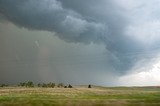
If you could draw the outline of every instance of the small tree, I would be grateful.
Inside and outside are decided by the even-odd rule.
[[[22,82],[17,85],[23,87],[27,85],[26,84],[24,81],[22,84]]]
[[[61,88],[59,87],[64,87],[64,84],[63,83],[59,83],[57,86],[57,87]]]
[[[55,87],[55,83],[51,83],[51,88],[54,88]]]
[[[51,82],[47,84],[47,87],[52,87],[52,83]]]
[[[34,83],[32,81],[28,81],[26,84],[27,87],[34,87]]]
[[[69,83],[68,88],[72,88],[72,87]]]
[[[88,85],[88,88],[91,88],[91,85]]]
[[[0,84],[0,87],[7,87],[9,85],[5,84]]]
[[[38,87],[42,87],[42,84],[40,83],[37,84]]]
[[[47,87],[47,84],[43,83],[42,86],[43,87]]]
[[[29,82],[22,82],[18,84],[18,86],[25,87],[34,87],[34,83],[31,81],[27,81]]]

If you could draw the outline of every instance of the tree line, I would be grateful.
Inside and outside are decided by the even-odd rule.
[[[70,84],[66,85],[62,83],[58,83],[58,84],[52,82],[46,83],[41,83],[35,84],[31,81],[27,81],[25,82],[21,82],[16,86],[21,87],[37,87],[50,88],[56,88],[54,87],[63,88],[72,88],[74,87]],[[0,84],[0,87],[6,87],[10,85],[4,84]],[[91,85],[88,85],[88,88],[91,88]]]
[[[35,84],[31,81],[27,81],[29,82],[22,82],[17,85],[20,87],[38,87],[51,88],[52,88],[56,87],[61,88],[66,86],[62,83],[57,84],[52,82],[46,83],[41,83]]]

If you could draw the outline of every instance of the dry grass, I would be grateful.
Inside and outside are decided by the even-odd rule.
[[[108,105],[111,106],[123,106],[127,105],[132,106],[138,105],[136,106],[160,106],[160,88],[147,88],[149,87],[140,88],[132,87],[134,88],[118,87],[109,88],[101,87],[94,87],[90,89],[86,87],[63,88],[33,88],[13,87],[8,87],[6,88],[0,88],[0,106],[17,106],[25,105],[30,106],[34,105],[39,106],[45,106],[43,105],[52,106],[52,105],[59,106],[65,106],[63,105],[70,106],[74,105],[77,106],[94,106],[92,105],[100,106],[104,106]]]

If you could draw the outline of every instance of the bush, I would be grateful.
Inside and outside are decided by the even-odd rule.
[[[46,87],[54,88],[55,87],[55,83],[51,83],[51,82],[47,84],[48,86]]]
[[[27,85],[26,84],[24,81],[22,84],[22,82],[17,85],[23,87]]]
[[[88,88],[91,88],[91,85],[88,85]]]
[[[72,87],[69,83],[68,88],[72,88]]]
[[[42,87],[42,84],[40,83],[37,84],[38,87]]]
[[[45,83],[42,84],[40,83],[36,86],[40,87],[53,88],[55,87],[55,83],[51,83],[51,82],[47,84]]]
[[[34,83],[32,81],[28,81],[26,84],[26,87],[34,87]]]
[[[7,87],[9,85],[5,84],[0,84],[0,87]]]
[[[47,87],[47,84],[43,83],[42,86],[43,87]]]
[[[56,86],[60,88],[65,86],[64,85],[63,83],[62,83],[60,83]]]
[[[34,83],[31,81],[27,81],[29,82],[22,82],[19,84],[18,85],[18,86],[25,87],[34,87]]]

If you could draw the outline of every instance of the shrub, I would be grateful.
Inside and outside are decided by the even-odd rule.
[[[0,84],[0,87],[7,87],[9,85],[5,84]]]
[[[43,87],[47,87],[47,84],[43,83],[42,86]]]
[[[37,84],[38,87],[42,87],[42,84],[40,83]]]
[[[72,87],[69,83],[68,88],[72,88]]]
[[[26,87],[34,87],[34,83],[32,81],[28,81],[26,84]]]
[[[18,84],[18,86],[25,87],[34,87],[34,83],[31,81],[27,81],[29,82],[22,82]]]
[[[63,83],[59,83],[57,86],[57,87],[61,88],[59,87],[64,87],[64,84]]]
[[[91,85],[88,85],[88,88],[91,88]]]

